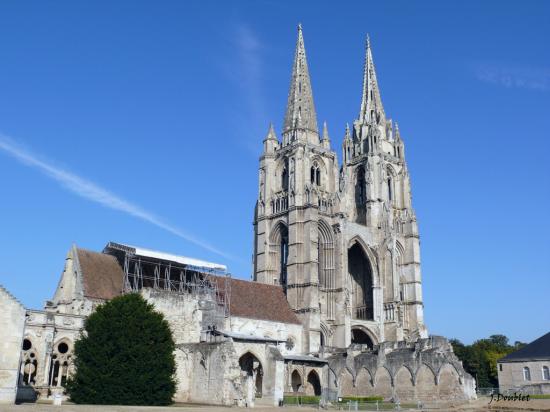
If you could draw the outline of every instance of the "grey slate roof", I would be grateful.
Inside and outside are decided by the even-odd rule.
[[[535,340],[521,349],[518,350],[498,360],[499,363],[516,362],[526,361],[545,360],[550,360],[550,332]]]

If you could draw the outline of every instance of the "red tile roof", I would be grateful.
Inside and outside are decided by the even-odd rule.
[[[290,307],[281,287],[280,286],[229,278],[230,290],[230,312],[232,316],[286,323],[301,324],[296,315]],[[114,256],[103,253],[98,253],[83,249],[77,249],[78,257],[83,278],[84,293],[86,297],[105,300],[109,300],[122,294],[124,273],[117,260]],[[218,285],[220,292],[225,290],[225,277],[219,276],[210,276]]]
[[[276,285],[272,285],[232,278],[230,278],[230,314],[232,316],[286,323],[301,324],[301,323],[291,308],[281,287]],[[220,276],[213,276],[214,280],[218,283],[218,288],[221,293],[225,290],[224,284],[225,278]]]
[[[107,254],[94,252],[80,248],[77,249],[78,259],[82,273],[84,296],[97,299],[109,300],[117,296],[121,295],[123,286],[124,277],[124,273],[115,257]]]

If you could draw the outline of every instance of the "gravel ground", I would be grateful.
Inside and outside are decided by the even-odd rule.
[[[258,406],[252,409],[232,407],[232,408],[218,406],[196,405],[178,405],[167,407],[110,406],[80,405],[65,404],[61,406],[54,406],[50,404],[24,404],[20,405],[0,405],[0,412],[118,412],[191,412],[193,411],[204,412],[300,412],[317,411],[317,408],[309,407],[288,407],[280,408],[274,407]],[[516,411],[550,411],[550,399],[541,400],[537,399],[531,400],[527,402],[500,402],[489,405],[489,398],[482,398],[475,401],[455,407],[427,408],[426,411],[482,412],[481,411],[501,412]]]

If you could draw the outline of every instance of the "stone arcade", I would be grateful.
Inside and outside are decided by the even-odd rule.
[[[429,336],[423,320],[418,227],[411,201],[410,178],[405,159],[404,145],[397,124],[386,118],[376,77],[371,47],[367,40],[360,109],[357,119],[345,129],[341,168],[331,144],[326,124],[319,133],[301,26],[299,29],[281,141],[270,126],[260,160],[258,197],[254,217],[254,282],[231,278],[223,265],[111,242],[100,253],[72,247],[67,255],[65,267],[53,299],[41,310],[26,310],[10,295],[0,288],[0,402],[13,402],[17,385],[20,398],[32,387],[42,398],[63,392],[63,384],[73,370],[73,347],[81,332],[85,318],[100,304],[123,293],[139,292],[168,318],[177,346],[177,401],[204,402],[232,405],[278,404],[285,393],[319,395],[329,401],[341,396],[379,395],[395,401],[432,400],[464,401],[475,398],[474,381],[462,367],[446,338]]]

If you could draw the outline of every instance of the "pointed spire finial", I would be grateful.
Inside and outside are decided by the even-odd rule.
[[[400,134],[399,127],[397,122],[395,122],[394,124],[395,128],[394,126],[395,132],[395,138],[396,140],[400,140],[401,139]]]
[[[363,124],[367,122],[378,122],[383,125],[385,121],[385,114],[383,108],[376,76],[370,40],[370,36],[367,33],[366,44],[365,61],[364,65],[362,99],[359,117],[359,121]]]
[[[327,123],[328,122],[324,121],[323,126],[323,131],[322,140],[330,140],[329,137]]]
[[[268,132],[266,138],[267,139],[277,140],[276,134],[274,128],[274,126],[272,122],[271,121],[269,127]]]
[[[350,132],[349,123],[346,123],[345,135],[344,139],[348,139],[352,138],[350,136]]]
[[[283,134],[291,130],[300,129],[308,130],[315,133],[318,139],[318,129],[310,78],[307,61],[301,24],[298,25],[298,34],[289,90],[287,106],[283,128]]]

